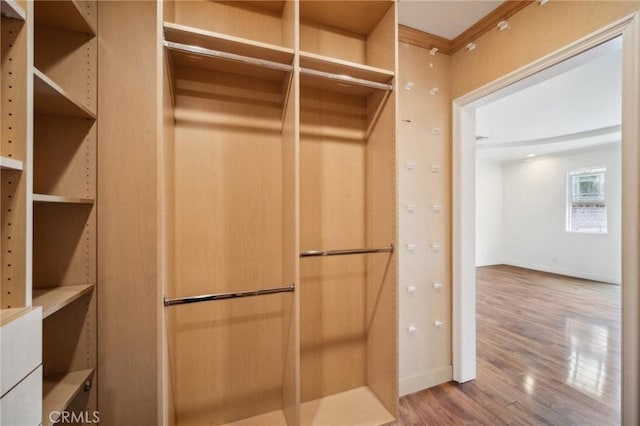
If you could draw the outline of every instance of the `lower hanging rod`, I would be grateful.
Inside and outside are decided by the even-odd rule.
[[[303,251],[300,253],[300,257],[332,256],[347,255],[360,254],[393,252],[394,248],[393,244],[385,247],[373,248],[346,249],[344,250],[325,250]]]
[[[279,293],[288,292],[293,292],[295,289],[295,285],[291,284],[290,286],[271,288],[257,290],[237,292],[212,294],[211,294],[169,299],[164,296],[163,305],[166,307],[176,305],[221,300],[245,297],[249,297]]]
[[[289,72],[293,71],[293,66],[288,64],[284,64],[267,60],[239,55],[231,53],[209,49],[197,46],[188,45],[164,40],[164,45],[167,49],[209,57],[233,61],[259,66],[266,68]]]
[[[367,87],[375,89],[389,91],[393,90],[393,86],[390,84],[382,83],[353,77],[345,75],[331,73],[307,68],[300,68],[300,73],[314,76],[330,80],[338,81],[343,83]]]

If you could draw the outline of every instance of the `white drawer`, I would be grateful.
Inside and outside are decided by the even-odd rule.
[[[42,307],[35,308],[9,309],[0,311],[0,397],[12,388],[38,366],[42,364]]]
[[[38,426],[42,421],[42,366],[40,366],[30,374],[26,378],[0,399],[0,425],[5,426]]]

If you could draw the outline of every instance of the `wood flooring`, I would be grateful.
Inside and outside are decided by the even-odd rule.
[[[620,286],[600,283],[507,266],[493,266],[477,268],[477,379],[461,385],[452,382],[401,398],[399,426],[425,425],[556,425],[560,426],[581,425],[607,426],[620,424],[621,341]]]

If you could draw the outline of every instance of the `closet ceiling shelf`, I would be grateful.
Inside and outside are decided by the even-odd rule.
[[[390,84],[381,83],[357,78],[349,76],[350,75],[337,74],[306,68],[301,68],[300,70],[301,74],[317,77],[337,82],[337,84],[343,84],[348,86],[352,85],[364,87],[372,89],[389,91],[393,90],[393,86]]]
[[[169,299],[165,297],[163,303],[165,307],[176,305],[212,301],[246,297],[266,295],[287,292],[291,292],[295,291],[295,285],[291,284],[290,286],[271,288],[256,290],[236,292],[211,294],[185,297]]]
[[[293,63],[294,51],[291,49],[275,45],[255,41],[242,38],[169,22],[164,22],[164,35],[166,41],[184,45],[197,46],[201,48],[217,51],[283,64],[290,65]]]
[[[293,70],[293,66],[288,64],[284,64],[267,60],[240,55],[237,54],[209,49],[198,46],[188,45],[168,41],[164,40],[164,46],[169,49],[213,58],[239,62],[251,65],[254,65],[270,69],[289,72]]]
[[[320,250],[304,251],[300,252],[300,257],[311,257],[328,256],[351,255],[358,254],[381,253],[393,253],[394,247],[392,244],[386,247],[370,248],[347,249],[339,250]]]

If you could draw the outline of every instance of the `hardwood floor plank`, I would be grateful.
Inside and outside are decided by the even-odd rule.
[[[621,335],[620,286],[607,284],[501,265],[477,268],[477,379],[464,384],[448,383],[404,397],[400,401],[400,426],[443,425],[588,425],[607,426],[620,425]]]

